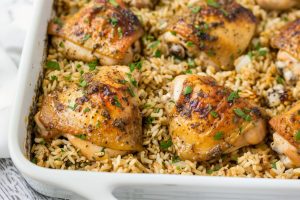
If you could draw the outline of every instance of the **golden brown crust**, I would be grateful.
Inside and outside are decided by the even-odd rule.
[[[300,140],[296,141],[295,136],[298,131],[300,131],[300,103],[297,103],[288,111],[272,118],[269,122],[272,128],[286,140],[298,149],[300,149]]]
[[[271,40],[271,45],[275,48],[285,51],[296,58],[296,59],[300,60],[300,19],[298,19],[294,21],[289,23],[285,26],[281,28],[280,32]]]
[[[75,84],[70,84],[67,89],[60,90],[56,90],[49,95],[45,96],[40,111],[37,115],[39,120],[47,131],[47,134],[40,133],[44,138],[53,138],[62,135],[66,133],[74,135],[79,135],[84,134],[87,140],[97,145],[113,149],[127,151],[137,151],[142,149],[142,121],[140,113],[138,109],[137,97],[133,97],[133,94],[129,92],[129,88],[133,89],[129,82],[125,82],[125,72],[120,72],[117,67],[101,67],[101,71],[85,74],[84,79],[87,85],[83,88]]]
[[[96,52],[103,55],[119,60],[123,60],[126,53],[133,43],[141,37],[143,33],[142,27],[137,17],[128,9],[125,6],[121,0],[117,1],[118,5],[113,5],[106,0],[92,0],[91,2],[82,8],[74,15],[64,18],[58,23],[54,20],[50,22],[48,29],[49,34],[63,38],[87,49],[92,52]]]
[[[233,93],[230,89],[217,85],[217,82],[211,77],[207,76],[189,75],[183,84],[183,90],[176,104],[170,113],[170,132],[172,135],[173,142],[177,148],[179,156],[184,159],[188,159],[200,161],[207,160],[217,157],[231,149],[239,148],[239,145],[244,142],[240,139],[241,135],[251,129],[258,121],[264,117],[264,114],[261,108],[242,98],[235,98],[231,101],[229,97]],[[184,95],[185,88],[191,87],[192,91],[189,95]],[[245,114],[241,117],[236,114],[238,108],[240,110]],[[266,130],[261,130],[262,138],[264,137]],[[217,134],[220,134],[220,138],[215,138]]]
[[[244,50],[248,47],[250,41],[255,31],[257,20],[250,10],[243,7],[234,1],[228,0],[224,1],[217,1],[219,6],[215,7],[209,6],[202,2],[199,2],[199,5],[193,5],[201,8],[198,12],[194,12],[190,9],[184,13],[187,14],[176,17],[171,21],[166,29],[166,31],[174,32],[182,37],[187,41],[190,41],[198,47],[202,51],[206,52],[215,63],[220,66],[232,65],[235,58],[242,54]]]

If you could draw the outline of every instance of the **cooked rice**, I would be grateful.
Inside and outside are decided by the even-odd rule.
[[[33,160],[40,166],[57,169],[84,170],[110,172],[143,173],[177,174],[196,175],[229,176],[296,179],[300,177],[300,169],[286,169],[276,153],[269,147],[272,140],[271,133],[262,144],[242,148],[230,154],[224,155],[218,160],[203,162],[180,161],[177,157],[173,145],[164,151],[160,149],[160,141],[167,140],[171,137],[168,132],[168,121],[165,109],[171,104],[170,97],[170,81],[180,74],[184,74],[189,69],[187,60],[180,61],[171,57],[165,57],[157,58],[153,56],[156,49],[163,48],[163,44],[158,44],[154,49],[151,44],[155,41],[166,24],[166,20],[175,14],[179,14],[181,8],[191,4],[186,0],[161,0],[160,5],[153,11],[146,9],[132,9],[139,18],[147,32],[143,38],[144,49],[142,53],[142,77],[139,84],[140,108],[146,123],[143,128],[143,143],[145,150],[136,154],[131,154],[101,161],[90,161],[80,154],[80,150],[71,145],[68,140],[61,138],[48,142],[36,135],[32,148]],[[275,98],[271,101],[269,96],[270,92],[277,92],[274,88],[278,87],[277,78],[282,76],[275,67],[276,53],[269,46],[270,39],[278,29],[288,22],[300,17],[300,10],[291,10],[287,12],[267,12],[259,7],[254,0],[238,0],[239,3],[252,10],[254,14],[260,21],[256,35],[249,49],[252,53],[252,59],[248,59],[248,63],[237,70],[216,72],[214,68],[209,66],[203,66],[201,58],[194,59],[197,67],[190,69],[193,74],[205,73],[214,77],[221,84],[235,90],[241,90],[241,96],[251,99],[264,108],[271,117],[288,109],[300,96],[300,80],[295,86],[286,84],[280,86],[285,94],[285,101],[277,103]],[[39,99],[39,106],[43,97],[58,87],[63,87],[66,83],[79,81],[82,72],[88,72],[89,68],[86,63],[79,61],[72,61],[65,59],[61,53],[61,47],[55,48],[50,45],[47,59],[58,61],[62,70],[53,70],[45,69],[45,77],[42,84],[43,94]],[[57,0],[55,4],[58,16],[73,13],[84,4],[87,0]],[[262,56],[253,47],[258,42],[269,52]],[[77,68],[78,64],[82,66]]]

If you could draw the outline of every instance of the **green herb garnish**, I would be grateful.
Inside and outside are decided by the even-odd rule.
[[[214,140],[221,140],[223,137],[223,132],[222,131],[218,131],[214,136]]]
[[[113,97],[114,101],[114,105],[118,107],[122,107],[121,103],[119,101],[117,96],[115,96]]]
[[[234,100],[239,98],[240,97],[239,94],[240,90],[235,91],[231,92],[227,99],[228,102],[233,102]]]
[[[91,71],[95,70],[97,65],[99,64],[98,60],[94,60],[96,61],[93,61],[89,63],[88,64],[90,72]]]
[[[47,61],[46,64],[47,69],[58,70],[60,70],[60,66],[58,62],[54,61]]]
[[[192,7],[191,10],[193,13],[198,13],[201,9],[201,7],[199,6],[194,6],[196,7]]]
[[[283,78],[279,76],[279,77],[276,78],[276,82],[279,84],[282,84],[283,85],[285,81],[284,78]]]
[[[192,74],[192,73],[191,69],[189,69],[185,71],[185,74]]]
[[[298,130],[295,135],[294,138],[297,142],[300,141],[300,130]]]
[[[220,4],[214,0],[207,0],[207,4],[212,7],[217,8],[221,7],[220,6]]]
[[[186,95],[190,94],[191,92],[192,94],[192,87],[190,86],[186,86],[188,87],[185,87],[183,94]]]
[[[61,19],[56,17],[56,18],[53,19],[53,22],[61,27],[63,26],[63,21],[62,23]]]
[[[112,26],[115,27],[118,23],[118,19],[113,17],[112,16],[109,20]]]
[[[212,117],[216,118],[218,117],[218,113],[216,111],[212,111],[210,112],[211,116],[214,116]]]
[[[74,136],[77,136],[75,137],[82,139],[82,140],[86,140],[86,135],[84,134],[79,134]]]
[[[86,113],[90,111],[90,107],[89,109],[88,107],[84,109],[83,112]]]
[[[172,157],[172,163],[176,163],[180,161],[181,161],[179,157],[180,156],[174,155],[176,156]]]
[[[68,107],[74,111],[76,109],[77,105],[75,102],[71,102],[73,103],[70,103]]]
[[[79,84],[80,87],[86,87],[87,86],[87,82],[84,80],[82,80]]]
[[[91,35],[90,34],[86,34],[83,38],[82,41],[84,42],[87,41],[90,37],[91,39]]]
[[[245,113],[242,109],[238,108],[236,108],[235,110],[234,108],[234,113],[238,116],[242,118],[247,121],[251,121],[252,120],[251,116]]]
[[[133,97],[135,97],[135,93],[133,91],[130,87],[127,87],[127,92]]]
[[[156,50],[154,54],[154,57],[158,57],[156,58],[161,57],[161,51],[160,50]]]
[[[190,47],[194,45],[195,44],[191,41],[189,41],[185,44],[189,47]]]
[[[151,48],[156,48],[160,43],[160,41],[158,40],[153,42],[148,46]]]
[[[196,64],[194,60],[189,58],[187,61],[188,63],[188,67],[192,68],[196,67]]]
[[[115,7],[119,6],[119,4],[115,1],[117,0],[109,0],[109,3]]]
[[[58,80],[57,76],[53,75],[52,75],[50,79],[53,81],[56,80]]]
[[[171,139],[170,139],[166,141],[161,141],[160,143],[160,147],[164,150],[168,149],[171,145],[172,147],[172,143],[173,144]]]

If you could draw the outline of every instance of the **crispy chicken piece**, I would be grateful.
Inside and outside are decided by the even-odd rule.
[[[142,121],[138,106],[137,90],[135,86],[137,85],[137,74],[131,74],[127,66],[104,66],[98,71],[90,72],[84,75],[79,85],[71,82],[66,88],[56,90],[44,97],[40,111],[36,114],[35,119],[40,135],[47,139],[55,138],[62,135],[69,139],[72,144],[81,150],[82,154],[86,156],[90,159],[99,159],[98,154],[103,151],[108,156],[121,155],[130,152],[142,150]]]
[[[271,146],[273,150],[280,154],[280,158],[286,167],[292,168],[293,167],[300,167],[300,102],[295,105],[288,111],[272,118],[269,122],[272,128],[276,131],[273,136],[274,141]]]
[[[222,154],[229,153],[244,146],[258,144],[263,140],[266,134],[266,124],[262,109],[253,104],[249,101],[239,97],[238,92],[233,92],[229,89],[218,85],[213,77],[196,75],[180,75],[173,80],[172,97],[175,103],[174,107],[170,109],[169,114],[170,121],[169,130],[171,134],[173,143],[178,154],[181,159],[186,159],[194,161],[204,161],[219,157]]]
[[[286,10],[291,8],[295,6],[299,7],[300,1],[298,0],[256,0],[259,5],[263,8],[269,10]]]
[[[216,1],[216,5],[212,6],[205,3],[205,1],[200,1],[182,15],[172,18],[160,39],[167,42],[169,47],[168,53],[183,58],[187,55],[190,57],[195,57],[202,55],[207,62],[206,64],[218,67],[223,66],[224,69],[231,69],[234,60],[242,54],[248,46],[255,32],[256,26],[256,19],[250,10],[243,7],[234,1],[230,0]]]
[[[276,65],[279,69],[283,71],[283,75],[286,81],[289,82],[293,82],[299,80],[300,72],[300,19],[298,19],[294,21],[290,23],[289,23],[280,30],[279,34],[272,38],[271,43],[272,47],[280,49],[277,55],[277,60]]]
[[[128,9],[125,6],[121,0],[112,1],[113,3],[108,3],[111,1],[103,0],[92,0],[91,2],[82,8],[74,15],[60,19],[56,18],[50,22],[48,29],[48,34],[53,35],[52,42],[54,46],[61,46],[64,50],[63,52],[68,58],[73,59],[82,60],[88,62],[99,59],[101,64],[106,65],[127,64],[132,61],[135,51],[139,51],[134,47],[138,46],[138,40],[143,34],[143,30],[137,17]]]
[[[130,6],[135,7],[140,9],[142,8],[146,8],[153,9],[155,6],[159,1],[160,0],[126,0],[123,2],[125,2]]]

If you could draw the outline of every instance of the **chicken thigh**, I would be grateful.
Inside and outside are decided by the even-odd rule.
[[[283,75],[286,81],[289,82],[293,82],[299,80],[300,72],[300,19],[298,19],[283,27],[279,33],[279,34],[272,38],[271,43],[272,47],[280,49],[277,55],[277,60],[276,65],[279,69],[283,71]]]
[[[112,156],[142,150],[142,119],[138,107],[138,99],[136,89],[138,79],[137,74],[131,74],[127,66],[103,66],[99,71],[95,71],[84,74],[80,84],[71,83],[65,88],[56,90],[44,97],[40,111],[36,114],[35,119],[39,132],[43,138],[49,139],[64,136],[75,146],[81,150],[82,154],[91,160],[95,159],[99,159],[98,154],[103,151],[105,153],[99,157]]]
[[[102,0],[92,0],[91,2],[79,10],[78,12],[71,16],[60,19],[56,18],[50,22],[48,29],[48,33],[53,36],[52,41],[53,45],[62,47],[64,55],[70,59],[75,59],[90,62],[98,58],[101,64],[106,65],[127,64],[133,61],[134,51],[138,51],[138,40],[143,34],[143,30],[137,17],[128,9],[125,6],[121,0],[112,1]]]
[[[273,117],[269,122],[273,129],[276,131],[273,135],[274,142],[272,144],[272,149],[280,154],[280,157],[285,166],[290,168],[293,167],[300,167],[300,103],[298,103],[288,111],[280,115]]]
[[[298,0],[257,0],[257,3],[263,8],[269,10],[286,10],[291,8],[295,6],[299,7],[300,3],[300,1]]]
[[[175,103],[174,107],[169,112],[170,123],[169,128],[173,143],[180,159],[186,159],[194,161],[203,161],[216,158],[222,154],[229,153],[244,146],[258,144],[263,140],[266,134],[266,124],[262,109],[253,104],[249,101],[239,97],[238,91],[234,92],[227,88],[218,85],[213,77],[196,75],[180,75],[174,79],[172,89],[172,97]]]
[[[207,62],[206,64],[224,68],[225,69],[231,69],[234,59],[242,54],[248,46],[255,32],[256,26],[256,19],[252,12],[231,0],[216,1],[214,5],[200,1],[182,15],[180,16],[176,16],[172,18],[160,39],[168,43],[169,48],[168,53],[183,58],[188,55],[190,57],[196,57],[202,54]]]
[[[124,0],[124,2],[125,2],[130,6],[135,7],[140,9],[142,8],[146,8],[153,9],[158,2],[160,0]]]

